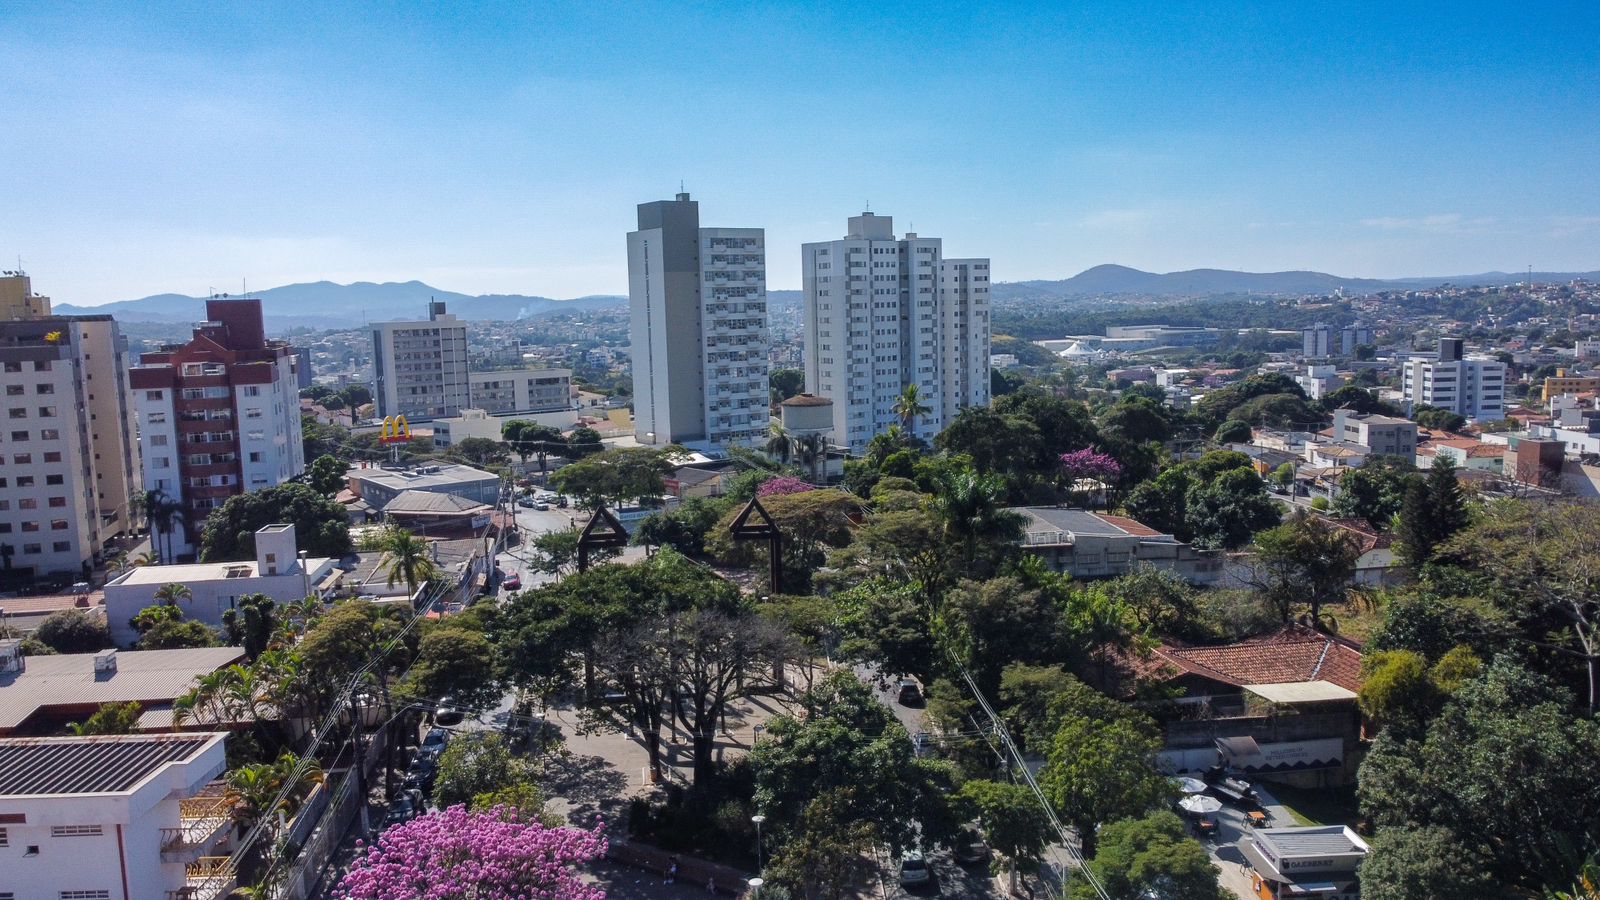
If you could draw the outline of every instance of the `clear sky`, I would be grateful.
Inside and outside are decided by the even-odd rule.
[[[671,197],[682,181],[700,203],[705,225],[766,227],[771,288],[798,288],[799,243],[837,238],[863,205],[945,241],[947,256],[992,256],[997,281],[1064,277],[1106,261],[1161,271],[1205,266],[1383,276],[1600,268],[1600,4],[1592,3],[1100,3],[1079,0],[1041,4],[838,3],[822,7],[756,4],[369,4],[344,8],[248,3],[76,5],[0,4],[0,260],[21,256],[39,291],[73,304],[314,280],[424,280],[446,290],[572,296],[625,291],[625,240],[638,202]]]

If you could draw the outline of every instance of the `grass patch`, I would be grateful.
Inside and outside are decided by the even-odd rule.
[[[1319,825],[1345,825],[1354,826],[1359,817],[1359,812],[1354,785],[1324,788],[1310,789],[1267,783],[1265,788],[1285,806],[1298,825],[1306,826]]]

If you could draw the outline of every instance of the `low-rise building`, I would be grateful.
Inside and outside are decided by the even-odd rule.
[[[494,415],[521,413],[554,412],[574,408],[576,404],[571,382],[572,370],[563,368],[527,368],[521,369],[470,372],[468,376],[470,401],[473,407]]]
[[[1055,507],[1023,507],[1011,510],[1025,518],[1022,550],[1041,558],[1053,571],[1081,579],[1124,575],[1140,564],[1170,570],[1194,584],[1212,584],[1221,576],[1225,562],[1220,552],[1199,550],[1171,535],[1162,534],[1132,519],[1084,510]]]
[[[263,594],[282,604],[309,597],[326,595],[330,577],[336,574],[337,559],[325,558],[303,559],[299,554],[293,524],[276,524],[263,527],[255,533],[256,560],[248,561],[130,567],[104,587],[107,622],[118,645],[132,645],[140,636],[129,622],[140,610],[159,603],[155,595],[167,584],[178,583],[187,587],[191,595],[176,602],[185,617],[220,629],[225,611],[235,607],[239,598],[252,594]]]
[[[576,427],[580,414],[576,407],[570,406],[559,411],[492,415],[484,409],[464,409],[459,416],[435,419],[431,422],[434,444],[437,449],[444,449],[471,438],[478,438],[499,441],[503,440],[502,431],[504,423],[515,420],[528,421],[553,427],[565,431]]]
[[[1349,827],[1337,825],[1258,829],[1243,838],[1238,847],[1253,871],[1252,884],[1256,900],[1278,900],[1282,898],[1318,897],[1327,900],[1354,900],[1360,896],[1359,867],[1370,851],[1369,846]]]
[[[1570,373],[1565,369],[1557,369],[1556,374],[1545,378],[1542,386],[1541,399],[1547,404],[1552,398],[1563,395],[1600,391],[1600,374],[1579,375]]]
[[[224,733],[0,739],[0,896],[31,900],[70,898],[77,900],[215,900],[235,885],[227,847],[232,830],[231,805],[220,793],[205,790],[226,768]]]
[[[83,722],[103,704],[137,702],[141,707],[140,731],[171,731],[173,727],[173,701],[190,691],[197,679],[244,659],[244,651],[237,647],[193,648],[138,651],[107,650],[88,654],[66,654],[22,657],[16,640],[0,641],[0,737],[45,733],[61,730],[69,722]]]
[[[1409,419],[1375,414],[1362,414],[1345,408],[1334,411],[1333,434],[1336,439],[1364,446],[1373,454],[1398,456],[1409,459],[1415,455],[1418,439],[1418,425]]]
[[[502,481],[495,474],[460,464],[424,464],[414,466],[361,466],[348,470],[347,477],[351,491],[375,509],[382,509],[402,493],[413,490],[449,494],[491,506],[498,500]]]

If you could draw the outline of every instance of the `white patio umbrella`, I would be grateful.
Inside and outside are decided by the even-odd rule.
[[[1223,806],[1217,798],[1200,794],[1195,794],[1183,798],[1179,803],[1180,808],[1187,812],[1198,815],[1203,815],[1218,812]]]
[[[1199,794],[1205,792],[1207,785],[1202,781],[1193,777],[1181,776],[1174,779],[1178,784],[1182,793],[1187,795],[1192,794]]]

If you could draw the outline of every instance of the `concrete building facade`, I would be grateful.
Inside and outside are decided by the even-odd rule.
[[[445,302],[430,302],[428,320],[383,322],[372,325],[375,406],[378,417],[403,415],[414,422],[455,415],[471,405],[466,323],[446,311]]]
[[[215,900],[235,885],[235,874],[227,858],[232,825],[231,805],[220,796],[197,796],[226,769],[225,733],[0,739],[0,894],[24,900],[67,898],[79,900],[171,900],[175,897]]]
[[[1358,444],[1366,447],[1373,454],[1400,456],[1409,460],[1415,456],[1418,439],[1418,425],[1411,420],[1375,414],[1362,414],[1346,409],[1339,409],[1334,412],[1333,432],[1335,440]]]
[[[1505,363],[1487,356],[1463,356],[1463,342],[1459,339],[1441,339],[1436,359],[1411,359],[1404,365],[1402,394],[1409,413],[1421,404],[1450,410],[1473,421],[1495,421],[1504,417]]]
[[[471,408],[480,409],[492,415],[527,413],[555,412],[574,408],[576,398],[571,385],[572,370],[563,368],[522,369],[470,372],[468,376]]]
[[[186,344],[143,354],[130,373],[144,462],[144,488],[177,502],[182,508],[181,524],[169,531],[173,556],[193,552],[207,516],[232,496],[284,483],[305,470],[301,422],[292,351],[286,342],[266,340],[259,299],[208,299],[207,321],[195,329],[193,338]]]
[[[989,403],[990,276],[988,259],[943,259],[942,241],[909,232],[897,240],[891,217],[867,213],[849,218],[847,235],[839,240],[802,245],[806,383],[808,392],[834,401],[833,440],[857,452],[864,449],[873,436],[903,421],[892,409],[906,387],[915,385],[927,412],[909,423],[911,432],[930,440],[964,407]]]
[[[0,553],[4,554],[8,581],[19,583],[45,576],[83,578],[112,537],[135,529],[143,517],[135,495],[140,485],[140,463],[127,377],[127,343],[111,316],[53,316],[48,298],[33,293],[27,275],[0,276],[0,382],[3,386],[0,432]]]
[[[764,229],[755,228],[701,228],[697,202],[682,192],[675,199],[638,205],[638,230],[628,234],[630,324],[636,440],[651,445],[678,443],[696,447],[755,446],[766,437],[769,410],[768,331]]]

